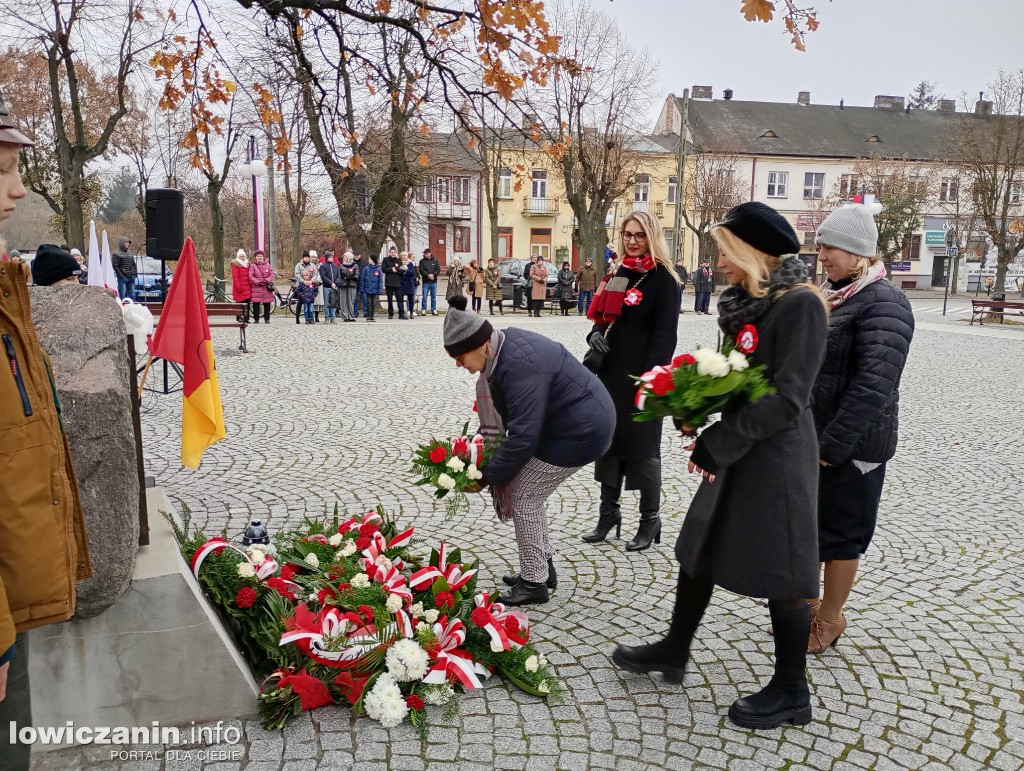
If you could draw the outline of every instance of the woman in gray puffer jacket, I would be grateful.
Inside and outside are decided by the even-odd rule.
[[[898,432],[899,385],[914,331],[914,315],[904,293],[885,278],[885,267],[877,256],[877,228],[866,206],[851,203],[838,209],[823,221],[815,238],[829,280],[822,286],[831,308],[826,354],[812,393],[814,415],[820,451],[819,499],[818,503],[819,559],[824,564],[823,599],[811,599],[812,621],[808,651],[819,654],[835,643],[848,625],[842,610],[851,592],[860,561],[873,536],[887,463],[895,454]]]

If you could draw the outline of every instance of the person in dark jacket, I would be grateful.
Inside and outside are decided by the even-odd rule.
[[[415,298],[418,281],[418,274],[417,267],[413,260],[413,255],[408,252],[402,252],[400,256],[401,260],[400,274],[401,280],[401,291],[403,299],[409,319],[415,319]]]
[[[466,296],[452,297],[444,323],[444,346],[458,367],[478,376],[476,391],[481,435],[504,438],[493,457],[481,468],[480,487],[489,487],[498,519],[513,522],[519,551],[520,573],[504,578],[511,589],[497,600],[508,606],[547,602],[556,579],[544,503],[557,488],[583,466],[594,461],[608,447],[614,430],[615,408],[602,383],[560,344],[533,332],[515,328],[496,330],[479,314],[466,311]]]
[[[685,299],[685,289],[689,279],[689,274],[680,255],[674,265],[674,268],[680,280],[680,314],[685,313],[684,307]]]
[[[423,250],[423,255],[418,266],[422,287],[421,314],[425,316],[427,309],[427,298],[430,297],[432,315],[436,316],[437,284],[441,269],[438,260],[433,256],[432,251],[428,248]]]
[[[820,246],[819,259],[829,278],[822,287],[831,308],[826,355],[813,390],[813,413],[819,439],[820,475],[818,498],[819,561],[824,563],[823,600],[812,599],[812,624],[808,652],[821,653],[836,642],[848,626],[843,610],[853,587],[859,563],[873,536],[887,463],[895,454],[898,430],[899,385],[914,331],[914,315],[904,292],[885,279],[885,266],[877,256],[877,228],[870,212],[862,204],[849,204],[834,211],[820,224],[814,241]]]
[[[358,318],[361,304],[365,318],[367,314],[366,297],[359,291],[357,286],[355,296],[353,303],[353,317]],[[364,257],[359,250],[352,250],[353,256],[353,260],[357,267],[359,274],[361,274],[363,270],[369,263],[368,258]]]
[[[365,297],[365,305],[368,322],[375,322],[375,312],[379,295],[384,291],[384,281],[382,273],[374,255],[369,255],[367,267],[359,272],[359,293]]]
[[[117,278],[119,299],[129,298],[134,300],[135,292],[135,279],[137,275],[137,268],[134,256],[129,251],[133,241],[126,237],[120,237],[118,243],[118,248],[111,256],[111,265]]]
[[[314,270],[311,268],[304,271],[295,289],[296,295],[301,306],[307,324],[314,324],[314,304],[318,295],[318,287],[313,281],[313,276]]]
[[[640,522],[637,534],[626,546],[628,551],[644,550],[661,539],[661,420],[634,422],[636,384],[631,378],[671,361],[676,346],[678,318],[678,279],[672,267],[662,230],[656,218],[645,212],[633,212],[622,224],[620,249],[624,257],[621,265],[601,281],[588,316],[596,323],[588,336],[589,347],[599,356],[604,352],[603,360],[596,371],[615,403],[617,416],[615,435],[611,446],[595,465],[595,480],[601,484],[599,517],[596,528],[582,539],[590,543],[603,541],[614,526],[618,536],[621,530],[620,500],[622,488],[640,491]]]
[[[712,294],[715,290],[715,276],[709,260],[705,258],[691,277],[695,288],[695,304],[694,309],[697,314],[709,315],[710,299]]]
[[[388,319],[394,319],[394,309],[393,302],[397,302],[399,317],[402,321],[406,318],[402,303],[401,290],[401,262],[396,247],[393,246],[389,248],[388,254],[381,263],[381,270],[383,274],[385,289],[387,293],[388,311]]]
[[[340,311],[344,322],[352,322],[356,321],[355,305],[358,301],[359,267],[355,261],[353,252],[345,251],[339,269],[340,277],[338,282],[340,295],[339,304]]]
[[[569,310],[575,303],[575,299],[573,295],[573,288],[576,281],[576,274],[571,270],[569,261],[563,262],[562,268],[557,275],[557,289],[562,315],[569,316]]]
[[[593,297],[599,281],[599,276],[592,260],[588,258],[584,261],[584,265],[578,272],[576,276],[579,295],[578,300],[578,315],[584,315],[589,312]]]
[[[711,232],[719,248],[719,264],[730,284],[719,301],[719,326],[726,339],[748,354],[750,366],[765,366],[765,376],[776,391],[752,403],[727,410],[686,449],[693,451],[687,468],[704,477],[686,515],[675,549],[680,566],[674,612],[667,637],[657,642],[636,647],[619,645],[612,656],[615,664],[632,672],[662,672],[668,681],[681,682],[688,661],[691,642],[716,584],[733,593],[768,599],[775,644],[775,672],[766,688],[754,695],[738,699],[729,709],[730,721],[745,728],[774,728],[785,722],[808,724],[812,716],[805,668],[811,617],[806,597],[815,595],[818,585],[816,514],[818,475],[818,444],[809,403],[814,381],[824,353],[827,331],[825,303],[819,291],[806,282],[807,269],[797,253],[801,244],[791,226],[777,211],[757,201],[733,207]]]
[[[336,320],[341,300],[341,270],[339,264],[335,261],[333,252],[327,251],[325,255],[325,261],[319,265],[319,275],[323,288],[326,323],[333,324]]]

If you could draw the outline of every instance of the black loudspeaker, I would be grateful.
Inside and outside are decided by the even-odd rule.
[[[147,189],[145,201],[146,207],[146,252],[149,256],[162,260],[178,260],[184,244],[184,199],[182,191],[174,189]]]

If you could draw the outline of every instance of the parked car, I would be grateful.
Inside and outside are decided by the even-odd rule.
[[[162,300],[163,294],[160,283],[161,279],[161,260],[144,255],[137,255],[136,260],[137,275],[135,281],[135,300],[142,302],[158,302]],[[167,263],[167,288],[169,288],[172,277],[172,265]]]
[[[529,290],[528,272],[531,264],[530,259],[507,259],[499,262],[498,267],[500,271],[499,285],[501,289],[503,302],[517,301],[516,307],[524,309],[528,308]],[[549,261],[544,261],[548,272],[546,292],[546,298],[550,300],[555,298],[557,293],[557,275],[558,269]],[[516,292],[518,286],[520,291]]]

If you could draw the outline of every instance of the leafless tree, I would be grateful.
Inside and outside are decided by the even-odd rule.
[[[740,157],[736,154],[728,152],[701,152],[699,148],[690,158],[684,171],[682,196],[678,197],[682,218],[686,226],[697,238],[697,263],[707,260],[714,262],[717,251],[711,232],[715,224],[721,220],[728,209],[746,199],[746,182],[739,177]]]

